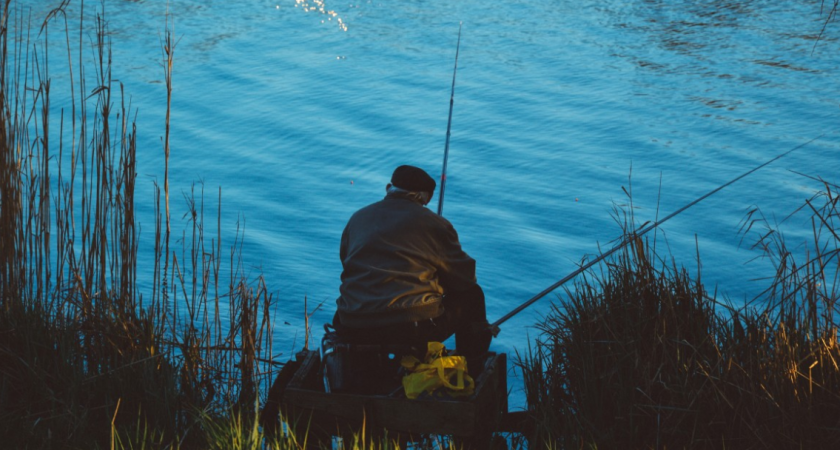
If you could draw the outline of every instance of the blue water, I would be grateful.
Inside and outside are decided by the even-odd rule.
[[[339,279],[338,245],[342,228],[353,211],[382,197],[392,169],[401,164],[418,164],[437,176],[441,170],[458,27],[463,21],[444,214],[457,228],[465,250],[478,261],[478,277],[487,295],[491,322],[575,269],[581,259],[609,245],[620,233],[611,214],[614,204],[629,204],[621,187],[632,190],[637,222],[657,219],[773,157],[825,133],[823,137],[728,188],[667,222],[656,236],[659,251],[695,271],[698,247],[705,286],[738,303],[762,291],[772,268],[739,237],[739,223],[748,209],[758,205],[769,219],[779,222],[821,186],[791,171],[835,181],[840,170],[837,78],[840,73],[840,24],[830,22],[817,42],[826,14],[815,1],[617,1],[326,1],[147,1],[108,1],[104,3],[113,41],[114,77],[122,82],[138,114],[138,219],[142,226],[141,263],[149,265],[153,232],[153,180],[162,184],[165,97],[160,43],[168,9],[177,41],[173,74],[171,181],[174,229],[178,235],[185,206],[179,194],[200,180],[208,194],[207,209],[215,208],[217,191],[221,185],[223,245],[232,244],[237,222],[244,225],[244,260],[253,273],[263,273],[278,302],[275,350],[290,354],[302,345],[305,297],[310,309],[323,302],[311,321],[320,325],[332,316]],[[507,322],[492,348],[506,353],[525,349],[561,289]],[[782,224],[791,248],[807,239],[809,224],[795,219]],[[70,80],[54,68],[54,93]],[[511,380],[514,407],[522,403],[516,376]],[[141,284],[151,286],[141,267]],[[102,5],[89,1],[90,14]]]

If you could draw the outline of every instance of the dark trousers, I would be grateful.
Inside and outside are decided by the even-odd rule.
[[[444,313],[437,318],[383,327],[359,328],[344,327],[341,323],[336,313],[333,324],[340,338],[351,343],[364,344],[387,344],[413,346],[424,352],[428,341],[442,342],[455,334],[456,348],[459,353],[469,358],[480,358],[488,351],[492,335],[486,319],[486,310],[484,294],[480,286],[476,285],[469,290],[446,293],[443,299]]]

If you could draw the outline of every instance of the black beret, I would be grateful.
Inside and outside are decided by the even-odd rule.
[[[408,165],[403,165],[396,168],[392,175],[391,182],[392,185],[401,189],[414,192],[424,192],[433,193],[436,187],[436,181],[426,172],[420,168]]]

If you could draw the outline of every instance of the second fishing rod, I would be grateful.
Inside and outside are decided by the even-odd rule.
[[[808,145],[824,136],[823,133],[757,166],[710,191],[654,223],[646,223],[637,230],[628,234],[615,246],[580,267],[511,311],[489,326],[494,335],[498,335],[500,330],[499,326],[509,319],[537,301],[590,268],[637,239],[693,206],[723,189],[787,155]]]

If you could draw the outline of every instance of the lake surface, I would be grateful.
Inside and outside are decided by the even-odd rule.
[[[438,178],[441,169],[458,30],[462,23],[444,214],[459,231],[464,249],[478,261],[478,277],[487,295],[489,320],[496,319],[572,271],[584,256],[592,256],[620,235],[612,214],[614,204],[629,204],[622,188],[631,189],[638,223],[657,219],[766,161],[820,135],[824,136],[668,221],[657,235],[658,250],[695,272],[698,247],[706,288],[739,303],[761,292],[773,268],[738,235],[739,223],[749,209],[758,206],[770,220],[780,222],[821,186],[796,172],[836,182],[840,172],[839,105],[840,24],[830,22],[818,41],[827,14],[816,1],[616,1],[367,1],[146,1],[106,1],[104,5],[113,43],[113,77],[123,83],[138,116],[138,220],[141,224],[141,293],[151,285],[154,179],[162,184],[164,161],[162,145],[166,99],[160,44],[168,11],[177,41],[173,73],[171,184],[174,234],[184,228],[182,195],[195,182],[203,182],[210,211],[221,186],[223,245],[232,244],[237,222],[244,223],[244,260],[254,274],[262,272],[278,303],[275,349],[289,355],[302,346],[305,305],[324,304],[312,315],[316,339],[334,311],[340,272],[338,245],[343,226],[353,211],[382,197],[392,169],[401,164],[419,165]],[[498,351],[524,350],[560,289],[504,324],[492,348]],[[805,221],[791,220],[782,225],[792,248],[805,241],[810,228]],[[54,96],[68,77],[53,67]],[[517,377],[512,378],[513,407],[522,404]],[[89,17],[103,5],[88,1]],[[35,18],[49,6],[33,6]]]

